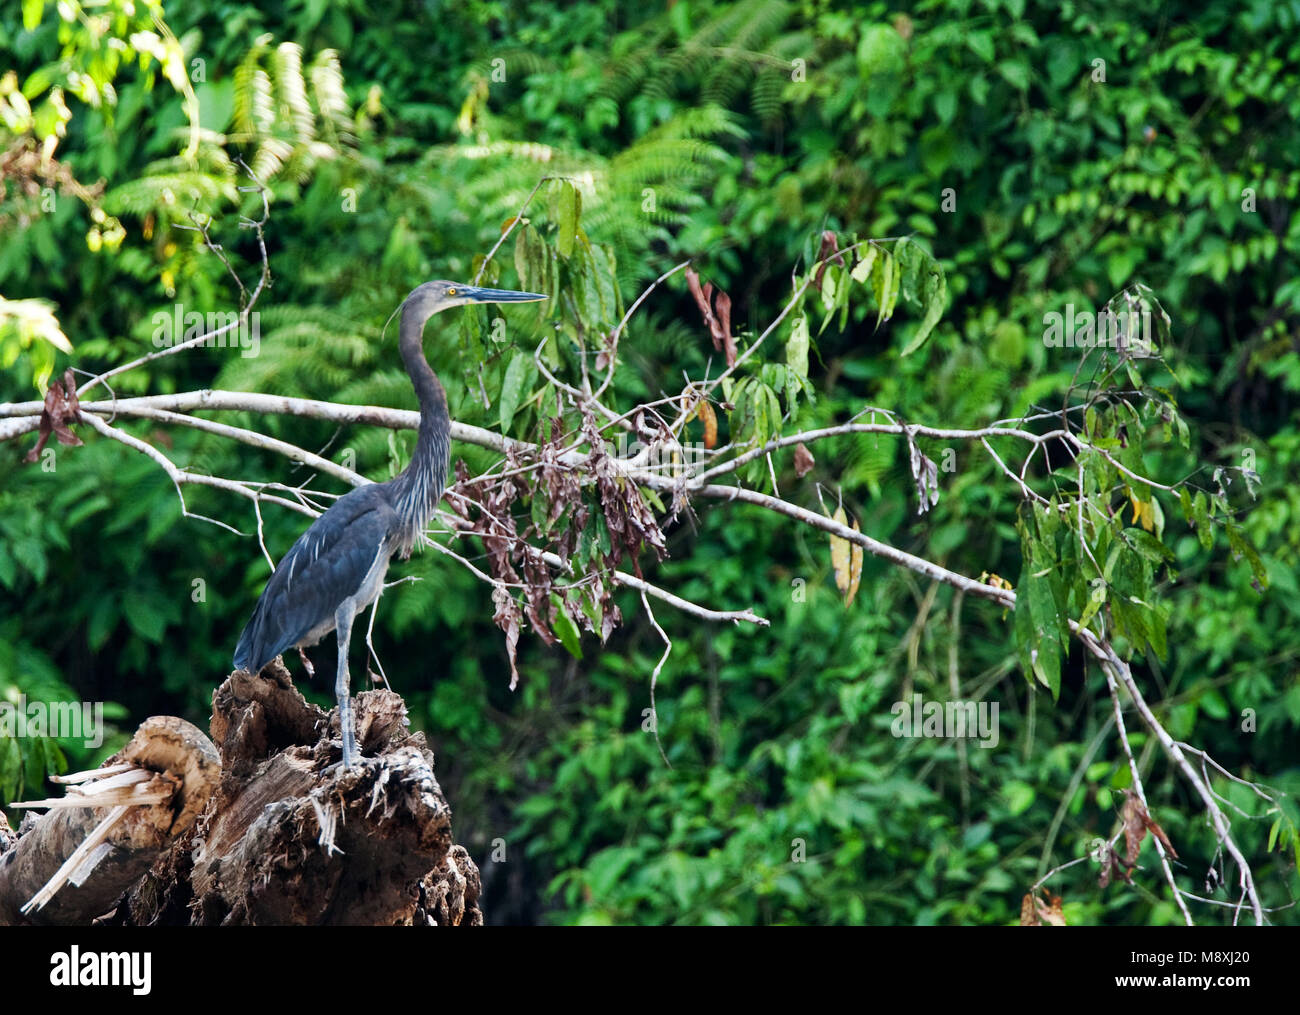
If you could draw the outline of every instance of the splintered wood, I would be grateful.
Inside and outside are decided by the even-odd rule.
[[[43,817],[24,823],[22,835],[0,854],[0,923],[86,923],[110,907],[174,840],[191,827],[218,784],[219,758],[211,742],[193,725],[173,717],[153,717],[140,726],[130,743],[103,768],[51,779],[69,787],[66,796],[14,805],[49,810]]]
[[[262,677],[236,671],[214,693],[210,740],[181,719],[150,719],[124,751],[98,771],[63,777],[67,795],[38,803],[50,813],[24,824],[16,841],[0,827],[0,923],[167,925],[235,924],[481,926],[479,871],[466,851],[452,842],[451,811],[433,772],[434,757],[421,734],[411,735],[403,701],[391,690],[366,691],[355,698],[360,765],[346,770],[341,767],[337,710],[326,712],[303,698],[278,662]]]

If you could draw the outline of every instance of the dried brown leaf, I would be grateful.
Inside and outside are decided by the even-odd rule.
[[[822,287],[822,281],[825,270],[828,263],[838,263],[841,267],[845,265],[843,257],[836,252],[839,245],[837,235],[832,230],[824,230],[821,235],[817,270],[811,285],[819,291]]]
[[[1067,926],[1062,909],[1062,897],[1053,895],[1045,889],[1043,891],[1044,899],[1035,899],[1037,915],[1042,924],[1054,926]]]
[[[1121,812],[1126,846],[1124,862],[1130,868],[1135,865],[1146,831],[1147,814],[1144,807],[1135,794],[1126,791],[1126,799]]]
[[[725,352],[728,366],[734,366],[736,359],[736,348],[734,338],[731,334],[730,323],[731,300],[727,294],[719,289],[716,302],[717,312],[715,316],[713,298],[714,288],[711,283],[701,283],[697,273],[688,268],[685,272],[689,290],[696,302],[706,326],[709,330],[715,351]]]
[[[1108,842],[1103,845],[1104,852],[1101,861],[1101,868],[1099,872],[1099,887],[1105,889],[1113,880],[1120,879],[1128,883],[1132,882],[1130,867],[1126,867],[1122,859]]]
[[[734,337],[731,332],[730,314],[731,310],[731,300],[728,294],[719,289],[716,300],[717,318],[720,334],[714,338],[721,342],[728,367],[734,367],[737,357],[737,350]]]
[[[1020,926],[1067,926],[1062,911],[1062,899],[1044,888],[1040,899],[1034,892],[1023,895],[1020,916]]]
[[[69,369],[65,373],[62,384],[57,380],[51,381],[46,391],[38,427],[38,442],[24,459],[28,464],[37,461],[52,433],[61,444],[68,446],[80,446],[84,443],[69,429],[69,425],[80,421],[79,401],[73,372]]]
[[[1162,845],[1175,860],[1179,856],[1161,826],[1148,816],[1147,825],[1153,836],[1159,840]]]
[[[794,462],[796,474],[799,478],[803,478],[811,471],[815,464],[815,458],[803,443],[796,444],[794,458]]]
[[[510,690],[516,690],[519,677],[517,666],[517,648],[520,630],[521,615],[517,603],[512,595],[503,587],[498,585],[493,588],[493,599],[495,606],[494,621],[506,636],[507,653],[511,671]]]

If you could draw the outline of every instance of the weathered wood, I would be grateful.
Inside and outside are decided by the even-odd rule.
[[[109,845],[96,852],[93,876],[82,885],[64,885],[45,909],[26,918],[18,911],[103,820],[106,808],[66,809],[24,822],[17,837],[0,823],[0,922],[107,923],[130,925],[251,924],[481,925],[479,872],[465,850],[452,842],[451,812],[433,773],[434,757],[421,734],[411,735],[402,698],[391,691],[367,691],[355,699],[360,765],[346,771],[340,764],[337,709],[328,713],[303,699],[278,661],[262,677],[236,671],[214,693],[210,741],[190,724],[171,718],[148,719],[130,745],[107,764],[129,760],[160,774],[143,787],[156,797],[162,787],[173,790],[166,803],[132,808],[114,827]]]
[[[434,758],[421,734],[411,735],[402,698],[391,691],[364,692],[355,698],[360,765],[345,771],[340,764],[337,709],[327,713],[304,699],[277,662],[258,678],[238,670],[214,692],[211,731],[222,755],[222,782],[199,821],[135,886],[113,920],[133,924],[252,924],[481,925],[479,873],[464,848],[452,846],[451,812],[433,773]]]
[[[113,797],[111,806],[57,808],[38,818],[28,815],[17,838],[0,835],[0,924],[85,924],[111,907],[150,867],[170,844],[192,827],[217,787],[220,762],[215,748],[204,734],[188,722],[174,717],[154,717],[146,720],[123,750],[106,762],[104,768],[125,763],[155,774],[129,788],[143,790],[158,804],[117,806],[126,798]],[[75,862],[69,883],[65,877],[57,877],[58,890],[40,909],[28,905],[92,836],[96,839],[86,858]]]

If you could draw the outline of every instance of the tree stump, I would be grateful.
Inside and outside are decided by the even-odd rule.
[[[401,696],[386,690],[363,692],[354,698],[361,763],[351,770],[341,769],[337,709],[327,712],[303,699],[278,660],[259,677],[237,670],[214,693],[210,735],[220,757],[220,776],[203,809],[154,856],[146,871],[128,870],[129,878],[108,898],[79,896],[77,887],[65,886],[54,899],[61,904],[53,919],[16,918],[12,922],[105,923],[119,925],[482,925],[479,871],[466,851],[453,843],[450,808],[434,776],[434,758],[422,733],[411,735]],[[0,833],[0,870],[36,827],[65,811],[22,823],[16,842]],[[7,910],[0,885],[0,923]]]

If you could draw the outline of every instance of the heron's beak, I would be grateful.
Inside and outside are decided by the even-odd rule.
[[[539,301],[549,299],[548,295],[529,292],[465,286],[459,288],[459,297],[471,303],[506,303]]]

